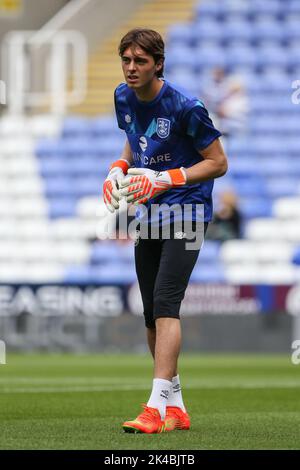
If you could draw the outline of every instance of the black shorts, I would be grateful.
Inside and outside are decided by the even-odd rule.
[[[143,303],[145,322],[146,328],[155,328],[155,319],[165,317],[179,318],[180,307],[192,272],[199,255],[201,245],[196,249],[188,250],[186,245],[187,239],[183,238],[177,238],[178,233],[174,234],[171,229],[171,235],[170,239],[145,239],[138,237],[135,246],[135,263],[137,275]],[[201,242],[209,224],[205,223],[202,229],[202,233]]]

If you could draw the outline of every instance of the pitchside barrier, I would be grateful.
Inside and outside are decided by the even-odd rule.
[[[138,285],[134,284],[117,286],[105,285],[97,286],[85,285],[0,285],[0,337],[6,344],[9,349],[25,350],[44,349],[49,350],[92,351],[146,351],[145,330],[142,315],[142,305]],[[300,288],[296,286],[212,285],[191,283],[188,288],[181,309],[182,324],[184,332],[183,349],[189,351],[265,351],[279,352],[290,351],[291,341],[297,337]],[[132,342],[132,331],[135,331],[135,343]]]

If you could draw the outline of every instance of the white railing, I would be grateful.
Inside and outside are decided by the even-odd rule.
[[[27,109],[33,110],[42,106],[50,106],[50,111],[57,115],[64,114],[68,106],[76,105],[84,100],[86,92],[86,80],[88,53],[85,37],[79,31],[53,31],[45,30],[40,32],[30,31],[13,31],[7,34],[4,39],[1,52],[2,70],[4,75],[2,77],[6,90],[6,102],[9,113],[23,115]],[[72,90],[68,89],[67,77],[72,76],[73,82]],[[37,87],[43,89],[37,92]]]

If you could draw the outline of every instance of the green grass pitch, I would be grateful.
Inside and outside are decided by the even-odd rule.
[[[300,366],[292,365],[289,355],[182,355],[180,362],[181,378],[185,403],[191,416],[192,424],[190,431],[175,431],[158,435],[130,434],[124,433],[121,426],[124,420],[135,418],[140,411],[140,404],[148,400],[152,379],[152,362],[147,355],[134,355],[8,354],[6,365],[0,365],[0,449],[100,449],[113,450],[142,449],[146,450],[247,449],[300,449]]]

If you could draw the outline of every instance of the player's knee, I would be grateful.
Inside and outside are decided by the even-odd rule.
[[[175,302],[169,298],[169,300],[167,297],[163,296],[157,296],[154,300],[154,318],[155,320],[159,318],[166,317],[175,318],[179,318],[179,316],[180,302]]]

